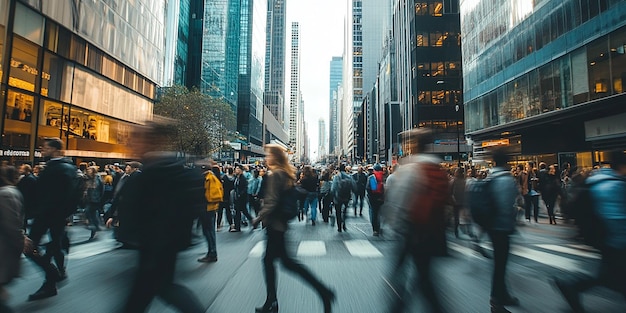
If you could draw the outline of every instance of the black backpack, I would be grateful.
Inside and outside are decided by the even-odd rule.
[[[346,202],[350,200],[352,193],[354,185],[354,181],[351,176],[345,175],[343,174],[345,173],[340,173],[338,184],[338,188],[336,196],[338,200],[342,202]]]
[[[297,202],[301,195],[296,188],[296,185],[290,187],[281,193],[278,205],[278,210],[282,218],[288,221],[294,218],[298,215],[298,207]]]
[[[473,221],[484,229],[488,230],[493,226],[496,208],[494,202],[491,190],[491,182],[493,181],[493,177],[488,177],[484,179],[468,182],[465,199],[472,216]]]
[[[575,219],[575,222],[579,229],[579,233],[586,244],[598,249],[603,248],[606,240],[607,233],[605,224],[603,220],[598,214],[591,193],[591,187],[596,184],[610,180],[622,180],[618,178],[609,178],[597,181],[589,184],[586,180],[582,185],[577,186],[572,193],[571,197],[564,206],[564,210]]]

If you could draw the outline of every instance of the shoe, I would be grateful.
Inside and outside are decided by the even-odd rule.
[[[89,240],[93,240],[96,236],[96,231],[97,230],[93,229],[92,228]]]
[[[315,226],[316,224],[315,220],[312,220],[312,226]]]
[[[556,278],[552,278],[553,282],[559,290],[571,308],[573,312],[578,313],[584,313],[584,308],[580,302],[578,294],[574,291],[569,288],[565,283],[560,280]]]
[[[268,303],[267,302],[261,307],[259,307],[255,308],[255,312],[258,313],[277,313],[278,311],[278,306],[277,301],[272,301],[274,302]]]
[[[199,259],[196,261],[203,263],[213,263],[218,261],[217,257],[213,256],[206,256],[204,257]]]
[[[343,231],[347,231],[347,228],[345,223],[343,223],[343,227],[342,225]]]
[[[57,290],[55,284],[53,283],[44,282],[40,289],[38,290],[33,294],[29,295],[28,300],[29,301],[34,301],[51,297],[57,295]]]
[[[373,236],[377,236],[378,237],[379,236],[379,232],[378,231],[374,231],[373,234]]]
[[[500,305],[496,305],[492,304],[490,306],[490,312],[493,313],[511,313],[511,311],[507,310],[504,306]]]
[[[245,226],[248,226],[248,223],[246,221],[242,221],[241,224]]]
[[[332,304],[335,300],[335,294],[332,290],[328,289],[322,294],[322,299],[324,307],[324,312],[326,313],[330,313],[331,311]]]
[[[220,232],[222,228],[221,226],[216,228],[216,232]]]
[[[232,228],[232,229],[229,230],[229,232],[241,232],[241,230]]]
[[[341,230],[343,229],[339,228],[336,230],[341,233],[343,231]]]
[[[65,270],[64,270],[61,271],[60,269],[59,274],[56,281],[59,282],[65,281],[68,277],[66,272]]]

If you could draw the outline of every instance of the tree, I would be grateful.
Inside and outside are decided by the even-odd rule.
[[[220,150],[227,135],[236,126],[235,116],[231,106],[222,99],[218,99],[202,93],[197,89],[188,90],[185,86],[176,85],[171,87],[164,88],[161,96],[154,106],[154,114],[177,120],[176,134],[170,141],[170,148],[188,155],[199,157],[205,157]]]

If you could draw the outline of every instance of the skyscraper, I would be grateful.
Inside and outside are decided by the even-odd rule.
[[[318,124],[318,160],[320,160],[325,157],[327,153],[326,150],[326,145],[327,141],[326,136],[326,124],[324,119],[320,118]]]
[[[265,72],[265,88],[264,103],[280,123],[284,123],[284,102],[285,92],[284,81],[285,77],[286,21],[286,0],[268,0],[268,6],[266,32],[266,49]]]
[[[291,60],[290,91],[289,122],[289,132],[290,144],[294,147],[296,147],[296,154],[300,154],[298,149],[302,145],[299,141],[298,130],[299,125],[298,120],[299,109],[301,97],[300,92],[300,71],[299,42],[299,26],[298,22],[292,22],[291,43]]]
[[[335,148],[338,144],[338,112],[338,102],[336,98],[337,90],[342,81],[343,63],[343,58],[340,56],[333,56],[330,62],[329,96],[329,116],[328,147],[329,153],[333,153]],[[332,95],[335,94],[335,97]]]

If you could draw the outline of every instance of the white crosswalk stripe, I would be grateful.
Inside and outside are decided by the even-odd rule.
[[[383,254],[367,240],[348,240],[343,241],[343,245],[351,256],[361,258],[372,258],[383,257]],[[296,254],[297,257],[319,257],[329,255],[326,242],[320,240],[316,241],[303,241],[299,242]],[[250,251],[248,256],[251,258],[259,258],[263,256],[267,242],[264,240],[256,243]]]
[[[298,257],[309,256],[321,256],[326,255],[326,247],[324,241],[301,241],[298,247],[297,254]]]
[[[368,258],[383,257],[382,253],[376,248],[367,240],[348,240],[343,242],[352,256],[363,258]]]
[[[548,250],[575,255],[588,258],[595,259],[599,259],[601,258],[599,254],[585,251],[580,251],[582,250],[578,249],[562,246],[550,244],[537,244],[534,246]]]
[[[257,242],[254,247],[253,247],[249,253],[249,257],[253,258],[257,258],[262,257],[265,250],[266,245],[266,241],[264,240]]]
[[[113,250],[121,245],[114,239],[104,239],[77,246],[70,250],[68,257],[68,259],[72,259],[76,260],[78,259],[82,259],[104,253]]]

